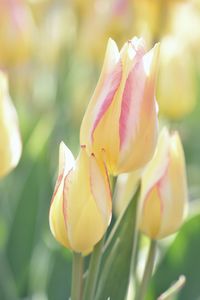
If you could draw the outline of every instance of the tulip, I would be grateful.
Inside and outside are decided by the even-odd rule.
[[[0,12],[0,66],[6,67],[12,65],[12,66],[21,63],[25,62],[29,56],[32,49],[32,45],[34,25],[32,17],[30,12],[25,4],[22,0],[1,0],[0,5],[1,5]]]
[[[4,176],[9,172],[17,165],[20,158],[21,154],[22,147],[21,142],[16,111],[11,101],[8,91],[8,84],[6,76],[0,71],[0,135],[1,139],[0,140],[0,177]]]
[[[37,45],[38,48],[36,50],[39,57],[45,65],[53,67],[57,66],[58,61],[61,57],[63,51],[67,51],[67,47],[71,47],[72,41],[74,37],[74,28],[75,24],[73,15],[69,8],[69,4],[64,1],[52,7],[49,2],[49,8],[47,5],[48,3],[37,3],[37,7],[38,11],[35,11],[36,15],[41,13],[40,33]],[[47,7],[45,12],[42,8],[42,4]],[[62,28],[68,28],[67,32]],[[51,41],[51,47],[48,46]]]
[[[198,0],[194,0],[190,1],[185,1],[176,5],[171,16],[170,24],[171,28],[172,34],[178,37],[182,44],[183,44],[187,47],[187,51],[191,53],[192,53],[193,57],[195,57],[195,60],[199,61],[199,54],[200,32],[200,1]]]
[[[150,44],[155,40],[157,40],[157,38],[160,34],[161,30],[164,28],[160,27],[160,20],[163,7],[161,6],[165,5],[167,5],[166,1],[154,0],[148,1],[150,0],[142,0],[138,1],[134,0],[132,2],[132,9],[134,12],[134,25],[136,34],[143,35],[148,42],[148,44]],[[166,14],[166,9],[165,12]]]
[[[67,248],[79,253],[86,254],[92,251],[94,246],[103,236],[111,220],[111,195],[107,173],[104,165],[98,163],[93,153],[89,157],[84,146],[82,146],[77,160],[75,160],[72,154],[62,141],[60,145],[59,162],[59,173],[51,204],[49,218],[51,232],[57,241]]]
[[[102,0],[93,0],[91,5],[91,0],[87,1],[88,7],[87,11],[81,13],[79,20],[78,37],[78,42],[80,54],[86,56],[88,61],[92,62],[93,66],[95,63],[99,67],[102,61],[105,47],[108,39],[111,35],[121,46],[126,40],[126,36],[132,36],[135,30],[134,31],[133,21],[135,14],[133,18],[134,11],[129,0],[116,0],[112,1]],[[80,2],[85,4],[85,2],[78,0]],[[96,38],[98,35],[98,39]]]
[[[157,139],[157,129],[158,125],[157,118],[157,109],[154,92],[158,57],[158,44],[150,52],[145,52],[144,43],[142,39],[135,38],[125,43],[120,53],[114,41],[110,39],[108,42],[104,63],[100,78],[92,98],[89,104],[82,122],[80,136],[81,144],[87,145],[88,152],[94,152],[97,157],[105,161],[110,173],[116,175],[120,173],[133,171],[142,167],[151,159],[154,151]]]
[[[156,151],[153,158],[146,168],[143,174],[142,178],[141,207],[140,230],[152,239],[160,239],[168,236],[176,232],[183,222],[187,206],[187,188],[185,167],[184,154],[181,142],[178,133],[176,132],[170,135],[167,129],[163,129],[159,137]]]
[[[191,54],[185,46],[181,42],[178,38],[172,36],[168,36],[163,39],[161,43],[160,60],[160,70],[158,78],[158,89],[159,109],[161,114],[168,118],[173,119],[178,119],[182,118],[188,114],[191,113],[195,106],[197,98],[196,91],[196,85],[193,67],[193,63]]]

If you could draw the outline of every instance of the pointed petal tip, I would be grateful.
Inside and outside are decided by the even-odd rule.
[[[137,49],[142,47],[144,49],[146,48],[146,44],[144,39],[145,38],[141,37],[134,36],[131,40],[127,41],[129,42]]]
[[[118,47],[115,41],[111,38],[109,38],[107,44],[105,55],[104,64],[108,70],[114,65],[118,62],[120,56]]]
[[[66,152],[64,151],[69,150],[70,151],[66,145],[63,141],[61,141],[59,147],[59,148],[61,152]]]
[[[153,76],[155,79],[157,74],[158,68],[158,64],[160,49],[160,43],[156,43],[153,48],[144,55],[143,59],[144,69],[146,73],[147,76]]]
[[[73,155],[69,148],[67,147],[63,141],[61,141],[59,148],[59,173],[60,175],[63,171],[64,168],[65,172],[68,172],[74,165],[75,160]]]
[[[107,49],[110,48],[116,48],[114,49],[119,51],[118,48],[118,47],[115,41],[115,40],[110,37],[108,39],[107,45]]]

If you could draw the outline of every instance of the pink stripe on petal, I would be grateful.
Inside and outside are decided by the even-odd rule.
[[[102,90],[99,96],[95,110],[97,111],[97,114],[92,128],[91,137],[93,141],[93,138],[94,132],[97,126],[104,115],[106,111],[107,111],[113,100],[121,81],[122,75],[122,66],[121,61],[119,61],[112,72],[107,76],[105,78],[102,88]]]
[[[90,177],[90,186],[91,192],[93,196],[97,206],[104,220],[105,224],[109,224],[111,219],[112,207],[110,187],[107,175],[107,170],[103,163],[102,167],[106,169],[102,170],[101,170],[96,159],[94,154],[91,155],[90,164],[90,173],[89,171]]]
[[[144,72],[142,72],[140,63],[137,63],[133,68],[129,74],[126,82],[122,98],[121,109],[119,124],[120,147],[120,149],[121,149],[127,139],[128,134],[132,136],[133,136],[133,132],[136,130],[140,112],[141,105],[142,99],[143,101],[144,85],[145,79]]]
[[[50,206],[51,206],[54,200],[56,194],[60,186],[63,179],[64,173],[64,169],[63,172],[59,175],[57,180],[56,183],[52,198],[51,197]]]
[[[119,124],[120,148],[121,148],[126,138],[128,132],[129,132],[136,126],[139,115],[141,96],[143,98],[145,73],[142,66],[142,59],[145,54],[145,48],[143,43],[141,39],[134,39],[129,41],[132,45],[136,52],[134,59],[134,63],[126,81],[126,82],[122,98],[121,109],[120,119]],[[130,126],[130,120],[131,122],[131,129]]]
[[[71,169],[65,177],[64,180],[63,195],[63,213],[66,227],[67,229],[67,203],[68,193],[70,181],[70,174],[72,173],[73,169]]]

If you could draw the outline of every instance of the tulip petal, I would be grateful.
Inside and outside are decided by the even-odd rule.
[[[144,171],[142,178],[142,198],[145,198],[148,193],[152,188],[155,184],[159,182],[166,172],[168,165],[169,161],[169,157],[168,152],[170,141],[170,136],[168,130],[164,128],[161,133],[159,137],[156,150],[152,159],[149,163]]]
[[[154,94],[157,61],[158,57],[158,44],[152,50],[147,53],[140,59],[139,59],[130,72],[125,85],[121,105],[121,113],[119,122],[120,152],[119,165],[124,166],[124,170],[120,170],[126,172],[134,168],[136,169],[145,165],[149,160],[153,154],[155,147],[157,136],[157,112]],[[146,151],[147,155],[145,156],[143,150],[145,146],[148,151]]]
[[[161,180],[159,189],[160,189],[161,198],[163,199],[163,210],[162,223],[158,237],[161,238],[172,233],[176,231],[178,227],[182,224],[185,215],[185,211],[187,208],[187,189],[184,155],[180,139],[177,133],[174,133],[171,138],[171,141],[169,151],[169,164],[167,170]],[[170,217],[170,223],[169,220],[169,215]]]
[[[64,204],[63,195],[64,181],[66,176],[74,166],[74,158],[71,152],[63,142],[60,143],[59,154],[59,171],[58,178],[56,183],[55,188],[51,202],[49,217],[50,228],[54,236],[60,243],[66,247],[70,248],[70,245],[67,236],[66,221],[66,217],[64,211]]]
[[[187,187],[185,167],[184,155],[180,139],[177,133],[170,135],[167,129],[163,129],[159,137],[158,142],[157,149],[152,160],[147,166],[143,174],[142,179],[141,206],[142,207],[141,214],[140,228],[147,235],[154,239],[161,239],[177,231],[182,224],[187,206]],[[158,204],[160,205],[160,216],[155,212],[158,211]],[[153,198],[151,194],[152,190],[156,191]],[[150,201],[155,204],[150,205]],[[157,202],[157,208],[154,207]]]
[[[64,143],[63,140],[60,144],[59,153],[59,169],[58,174],[59,174],[63,173],[63,169],[65,175],[74,167],[75,161],[74,157],[72,153],[69,149]]]
[[[117,88],[120,82],[121,75],[121,66],[119,62],[120,57],[118,49],[116,43],[110,38],[107,45],[106,53],[102,70],[100,77],[93,95],[91,100],[87,108],[87,110],[82,122],[80,136],[81,144],[86,144],[89,135],[92,140],[92,136],[96,127],[105,111],[108,108],[112,101]]]
[[[89,157],[86,151],[86,147],[82,147],[79,155],[76,161],[75,167],[70,175],[70,179],[71,183],[67,185],[64,185],[64,199],[67,199],[65,206],[67,211],[67,230],[70,243],[71,246],[74,251],[83,253],[87,254],[91,251],[94,246],[102,237],[105,231],[105,217],[97,205],[97,203],[91,190],[91,176],[94,176],[90,172],[90,161],[91,157]]]
[[[116,66],[112,73],[108,74],[108,75],[105,79],[101,92],[99,95],[99,97],[98,101],[94,110],[94,115],[97,117],[95,117],[91,132],[91,137],[93,142],[94,135],[94,132],[97,126],[106,112],[110,106],[113,100],[118,88],[120,84],[122,72],[121,63],[119,62]]]
[[[96,201],[97,206],[99,209],[101,213],[105,223],[106,228],[109,224],[111,219],[112,208],[111,197],[111,192],[109,183],[109,179],[106,168],[102,162],[101,164],[101,168],[100,170],[100,165],[97,161],[94,155],[91,156],[90,165],[90,178],[91,190],[93,194]]]
[[[54,194],[52,198],[49,215],[49,222],[51,231],[56,240],[61,243],[64,247],[70,248],[70,244],[68,239],[67,236],[67,232],[65,220],[63,210],[64,203],[63,202],[63,196],[64,176],[64,171],[59,177],[56,184],[56,188]]]
[[[157,237],[159,229],[161,224],[162,212],[162,206],[159,195],[157,187],[155,186],[149,191],[143,206],[143,212],[142,217],[140,221],[140,228],[141,226],[143,232],[147,235],[153,239]]]
[[[0,164],[0,177],[4,176],[10,171],[18,164],[21,154],[22,150],[22,146],[20,134],[19,129],[17,114],[14,106],[10,98],[8,90],[8,81],[6,76],[0,71],[0,137],[1,135],[0,152],[1,161]]]

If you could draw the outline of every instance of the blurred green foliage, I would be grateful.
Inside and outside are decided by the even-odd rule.
[[[200,215],[196,215],[186,222],[181,230],[166,253],[158,266],[152,281],[151,289],[149,299],[155,299],[163,292],[174,282],[177,280],[181,273],[186,276],[186,283],[184,287],[179,294],[177,298],[182,300],[193,299],[200,299],[199,271],[200,270],[199,251],[200,238],[199,234],[200,226]]]

